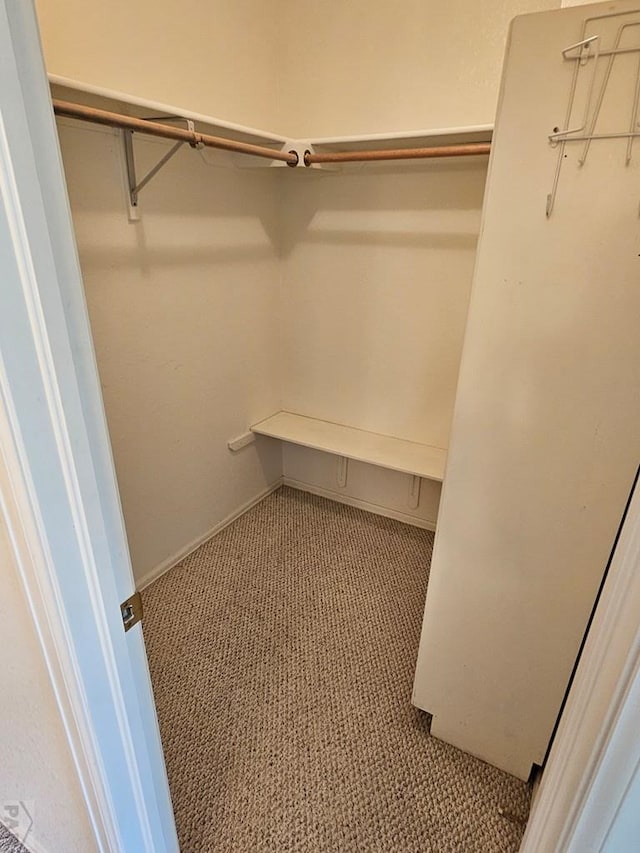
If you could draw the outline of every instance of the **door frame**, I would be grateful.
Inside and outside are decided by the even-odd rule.
[[[601,592],[568,695],[521,846],[521,853],[552,851],[559,853],[576,853],[605,850],[628,791],[635,778],[640,778],[640,739],[636,736],[640,698],[640,486],[636,478]]]
[[[178,845],[141,626],[125,632],[119,606],[135,589],[117,488],[55,124],[33,2],[26,0],[0,0],[0,279],[0,510],[5,516],[13,551],[83,792],[95,838],[96,849],[116,853],[176,853]]]

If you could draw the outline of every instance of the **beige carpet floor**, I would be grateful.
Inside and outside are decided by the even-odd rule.
[[[26,847],[0,822],[0,853],[29,853]]]
[[[522,827],[499,815],[499,807],[526,818],[530,803],[526,784],[428,735],[428,717],[409,703],[433,539],[432,533],[283,487],[184,560],[145,591],[145,634],[182,853],[240,851],[264,851],[462,853],[518,850]]]

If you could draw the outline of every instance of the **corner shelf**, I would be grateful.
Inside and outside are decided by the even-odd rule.
[[[270,437],[385,468],[427,479],[443,482],[446,459],[446,450],[439,448],[358,429],[284,411],[281,411],[250,427],[253,433]]]
[[[55,97],[80,103],[141,118],[149,118],[160,115],[173,116],[194,121],[201,130],[216,134],[223,132],[225,136],[238,141],[251,142],[258,144],[283,146],[288,143],[288,138],[277,134],[231,122],[118,91],[97,86],[57,75],[48,74],[49,84]]]
[[[114,111],[141,118],[149,118],[160,114],[176,116],[194,121],[204,130],[215,133],[223,132],[228,138],[260,144],[297,147],[303,152],[306,147],[329,150],[337,148],[351,150],[370,147],[372,143],[380,143],[380,147],[404,147],[455,144],[469,142],[491,142],[493,128],[491,124],[392,132],[300,139],[246,126],[107,88],[49,73],[49,82],[55,96],[65,100],[71,99],[84,104]]]
[[[447,145],[481,142],[491,142],[493,133],[493,124],[488,124],[455,127],[435,128],[411,131],[386,132],[380,133],[314,138],[308,140],[308,144],[317,149],[331,150],[336,148],[356,151],[362,148],[370,148],[372,143],[378,143],[380,148],[390,147],[399,148],[403,147]]]

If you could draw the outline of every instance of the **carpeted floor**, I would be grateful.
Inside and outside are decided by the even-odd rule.
[[[19,840],[0,822],[0,853],[30,853]]]
[[[498,807],[525,818],[529,807],[529,788],[518,780],[429,736],[428,717],[409,703],[433,539],[432,533],[283,487],[210,541],[144,591],[145,634],[182,853],[201,851],[376,853],[462,853],[518,850],[522,827],[499,815]]]

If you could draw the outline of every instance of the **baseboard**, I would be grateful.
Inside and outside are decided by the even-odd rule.
[[[435,521],[421,519],[394,509],[382,506],[289,478],[282,477],[241,506],[221,521],[145,574],[136,584],[137,590],[142,590],[155,581],[207,541],[247,512],[284,484],[298,490],[310,493],[378,515],[394,519],[418,528],[435,531],[436,527]]]
[[[180,550],[144,574],[136,583],[136,588],[141,591],[155,581],[207,541],[254,507],[272,493],[282,486],[284,479],[280,477],[274,483],[263,490],[257,495],[236,509],[229,515],[210,529],[186,545]]]
[[[283,477],[283,484],[292,488],[327,498],[331,500],[370,512],[374,514],[394,519],[418,528],[435,531],[437,522],[416,517],[391,508],[371,503],[364,500],[352,497],[287,477]]]

